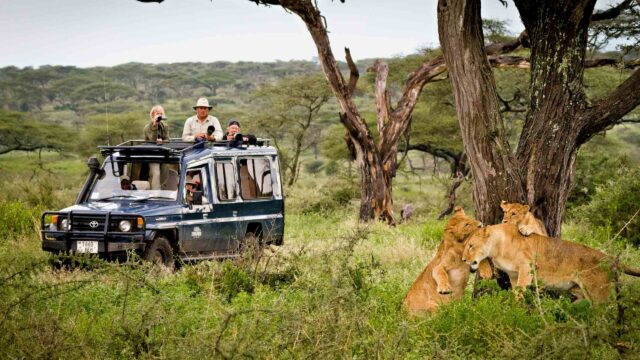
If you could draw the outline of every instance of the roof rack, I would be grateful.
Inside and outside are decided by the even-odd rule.
[[[218,146],[222,146],[230,148],[246,148],[252,146],[262,147],[270,145],[271,139],[266,139],[258,138],[255,144],[250,145],[246,144],[239,144],[235,141],[230,141],[226,140],[211,142],[192,142],[182,141],[181,138],[173,138],[169,141],[158,144],[154,141],[136,140],[129,140],[117,145],[97,146],[103,156],[108,156],[116,152],[122,153],[126,155],[144,155],[161,156],[180,155],[192,150],[208,148],[212,148]]]

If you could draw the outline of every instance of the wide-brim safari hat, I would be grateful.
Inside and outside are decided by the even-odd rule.
[[[195,106],[193,106],[193,108],[194,110],[198,108],[199,107],[207,107],[208,109],[212,109],[212,106],[211,106],[206,98],[203,97],[198,99]]]

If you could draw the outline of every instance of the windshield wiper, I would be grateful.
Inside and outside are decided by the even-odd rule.
[[[174,197],[166,196],[150,196],[147,198],[144,199],[151,200],[162,199],[171,200],[175,200],[175,198]]]
[[[117,194],[119,195],[115,195],[108,197],[97,199],[97,201],[101,201],[117,199],[133,199],[137,201],[140,200],[145,200],[148,198],[144,197],[140,197],[131,195],[121,194]]]

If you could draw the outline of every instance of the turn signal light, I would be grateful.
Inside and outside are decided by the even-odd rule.
[[[144,226],[144,218],[142,217],[137,217],[137,225],[138,229],[142,229]]]

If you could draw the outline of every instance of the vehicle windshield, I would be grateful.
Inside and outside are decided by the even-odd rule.
[[[166,163],[134,162],[118,161],[112,164],[110,161],[106,161],[103,168],[105,175],[97,180],[90,194],[89,199],[93,201],[124,200],[132,200],[136,201],[147,200],[176,200],[179,181],[179,163]]]

